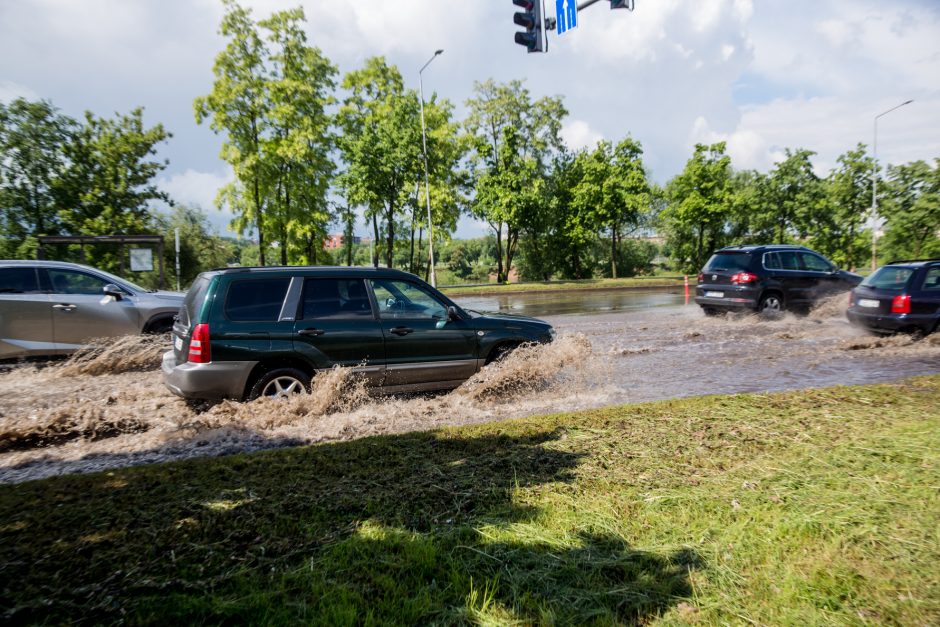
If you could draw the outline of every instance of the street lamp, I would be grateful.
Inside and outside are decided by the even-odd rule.
[[[435,58],[444,51],[439,48],[428,61],[419,71],[419,82],[420,104],[422,131],[422,138],[424,165],[428,225],[430,260],[430,277],[432,286],[436,288],[436,278],[434,266],[433,239],[433,230],[429,190],[429,184],[428,163],[426,139],[426,132],[424,110],[423,87],[422,73]]]
[[[878,216],[877,193],[878,164],[877,157],[877,141],[878,119],[883,116],[901,107],[912,103],[914,99],[910,99],[879,114],[874,117],[873,148],[873,156],[874,160],[873,167],[872,215],[872,236],[871,259],[871,270],[874,272],[877,266],[877,230]]]

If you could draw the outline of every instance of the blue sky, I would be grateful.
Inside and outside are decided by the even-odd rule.
[[[344,72],[360,67],[367,57],[383,53],[416,89],[417,71],[438,47],[446,51],[424,72],[425,90],[450,99],[461,117],[475,81],[523,79],[534,95],[561,95],[569,111],[562,135],[575,148],[631,135],[642,142],[652,178],[663,183],[682,168],[696,142],[727,141],[734,167],[768,170],[787,148],[804,147],[818,152],[814,162],[821,175],[829,171],[839,154],[861,142],[871,145],[873,116],[909,98],[916,102],[879,120],[879,159],[895,163],[940,157],[940,3],[923,1],[828,0],[780,2],[741,0],[636,0],[636,11],[612,10],[602,1],[580,13],[577,28],[558,36],[551,32],[548,54],[528,54],[514,43],[511,0],[244,0],[259,20],[275,10],[304,5],[310,39]],[[216,32],[223,6],[216,0],[8,0],[0,3],[0,100],[21,96],[49,99],[66,113],[77,117],[86,109],[105,116],[143,106],[148,123],[161,122],[175,135],[161,150],[170,163],[159,184],[178,200],[201,205],[223,233],[230,217],[212,207],[215,190],[232,176],[218,156],[221,139],[194,121],[191,102],[211,88],[213,58],[223,44]],[[461,221],[457,236],[480,236],[484,227],[467,217]]]

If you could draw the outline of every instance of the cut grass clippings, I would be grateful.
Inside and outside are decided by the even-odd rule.
[[[0,486],[0,609],[5,623],[125,622],[132,623],[506,624],[727,623],[790,624],[940,624],[940,375],[893,384],[687,399],[643,404],[227,457],[194,460]]]

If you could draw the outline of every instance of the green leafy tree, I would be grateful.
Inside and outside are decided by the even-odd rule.
[[[649,207],[650,188],[642,162],[642,148],[639,142],[627,137],[615,147],[608,142],[600,142],[594,151],[582,154],[581,178],[574,188],[573,201],[576,209],[580,215],[588,215],[596,228],[606,230],[610,235],[610,260],[611,276],[617,278],[618,246],[625,228],[634,230],[640,226],[642,216]]]
[[[65,148],[68,164],[57,185],[60,207],[59,215],[65,228],[72,234],[97,235],[145,233],[153,230],[153,215],[150,209],[151,202],[156,200],[169,201],[167,195],[158,188],[154,179],[167,165],[167,161],[156,159],[157,146],[172,136],[159,124],[147,129],[142,121],[143,109],[137,108],[127,115],[120,115],[113,119],[99,118],[86,111],[84,124],[78,128]]]
[[[940,257],[940,159],[935,159],[933,167],[921,160],[898,166],[889,166],[886,184],[883,189],[884,199],[878,209],[886,221],[882,248],[886,257],[919,259],[930,257]]]
[[[176,230],[179,229],[180,243],[180,286],[185,290],[199,273],[216,268],[224,267],[237,259],[236,245],[232,241],[221,237],[210,226],[207,215],[198,207],[186,205],[173,206],[169,214],[157,216],[157,221],[166,243],[165,250],[165,265],[168,277],[174,277],[176,255],[174,242]]]
[[[562,122],[567,112],[559,98],[549,97],[534,100],[518,79],[502,85],[490,80],[475,84],[475,96],[467,101],[469,112],[465,124],[473,151],[472,170],[474,176],[475,196],[471,204],[471,212],[493,228],[497,245],[497,274],[500,283],[507,280],[522,231],[546,200],[542,195],[546,187],[547,170],[552,158],[562,147],[560,132]]]
[[[698,271],[712,251],[724,244],[726,239],[726,224],[731,214],[730,189],[731,170],[729,157],[725,155],[725,142],[711,145],[697,144],[693,155],[682,172],[672,179],[667,186],[668,206],[661,214],[661,221],[668,233],[668,243],[677,262],[681,269],[691,272]]]
[[[379,242],[384,233],[386,264],[392,268],[394,260],[396,230],[408,193],[423,176],[419,103],[415,91],[405,89],[398,67],[388,65],[383,57],[374,57],[367,60],[364,68],[351,72],[344,77],[342,85],[349,93],[340,110],[338,118],[342,133],[338,142],[346,167],[338,180],[347,200],[354,205],[366,207],[366,218],[371,220],[375,243]],[[372,263],[378,265],[379,250],[377,245]]]
[[[75,131],[75,120],[61,114],[49,101],[30,102],[19,97],[7,106],[0,104],[0,228],[6,244],[3,256],[23,256],[24,251],[20,249],[28,237],[59,234],[62,228],[56,191],[59,179],[67,163],[65,149]]]
[[[830,173],[823,186],[824,194],[823,211],[814,212],[808,244],[842,266],[852,268],[865,263],[867,245],[870,241],[870,234],[865,228],[865,221],[869,214],[871,199],[871,174],[874,163],[872,159],[866,156],[866,146],[860,143],[856,148],[839,156],[838,161],[839,166]]]
[[[217,133],[224,133],[226,137],[219,156],[232,166],[236,180],[220,190],[217,202],[220,206],[229,206],[235,216],[233,226],[241,235],[253,229],[258,239],[259,263],[263,266],[266,261],[266,228],[265,221],[270,178],[265,166],[261,143],[269,128],[271,103],[268,97],[265,64],[268,54],[262,37],[248,10],[241,7],[233,0],[223,0],[226,10],[219,31],[228,41],[224,50],[217,55],[213,70],[215,78],[211,93],[195,100],[194,107],[197,124],[211,118],[210,126]]]

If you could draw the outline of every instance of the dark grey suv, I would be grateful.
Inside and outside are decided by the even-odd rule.
[[[20,261],[0,260],[0,359],[67,354],[81,348],[89,339],[152,332],[168,332],[184,297],[181,293],[148,290],[109,273],[83,265],[50,261]]]
[[[216,270],[199,275],[187,295],[173,330],[174,348],[163,355],[163,371],[166,387],[179,396],[196,399],[247,398],[288,395],[309,388],[314,373],[339,365],[360,373],[370,385],[391,392],[455,388],[488,362],[521,344],[550,342],[555,334],[550,324],[521,316],[487,315],[464,310],[416,276],[392,269],[336,267],[270,267]]]
[[[783,245],[759,245],[730,247],[716,251],[699,273],[695,300],[708,316],[731,310],[750,310],[768,314],[777,313],[784,310],[805,311],[820,299],[833,294],[850,290],[862,281],[861,276],[840,269],[819,253],[801,246]]]

